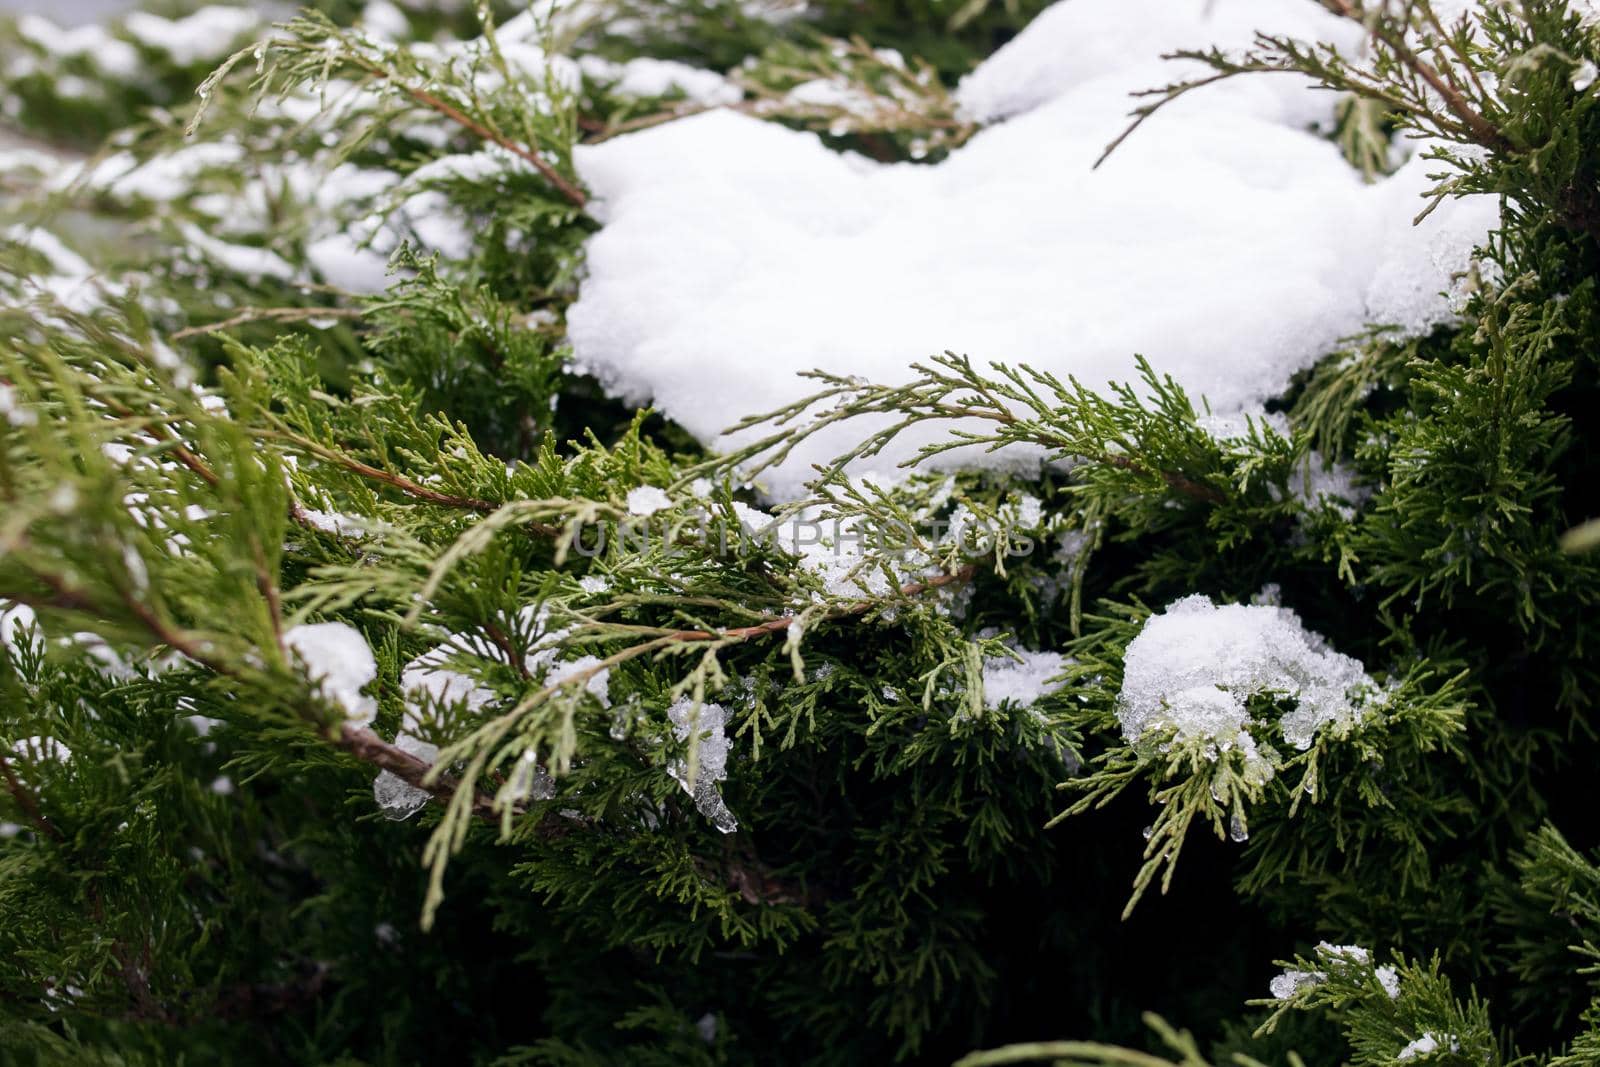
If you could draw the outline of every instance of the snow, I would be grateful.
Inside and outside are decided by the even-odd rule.
[[[307,246],[307,260],[324,283],[355,293],[369,294],[383,292],[389,284],[388,261],[385,256],[364,247],[347,233],[339,232],[312,242]]]
[[[71,753],[67,746],[52,738],[43,736],[32,736],[15,741],[11,746],[11,751],[18,757],[30,763],[53,762],[67,762],[71,757]]]
[[[367,533],[366,521],[360,517],[340,513],[307,508],[302,508],[299,513],[309,524],[322,532],[338,537],[355,540],[363,539]]]
[[[492,642],[471,634],[452,634],[405,665],[399,681],[405,700],[403,720],[394,745],[430,764],[438,758],[439,746],[419,739],[433,711],[458,706],[469,714],[480,714],[498,695],[472,676],[449,665],[454,660],[479,659],[505,663],[507,654]],[[560,662],[557,643],[569,631],[547,627],[543,611],[529,606],[520,612],[519,626],[531,629],[532,647],[524,656],[522,665],[532,686],[550,687],[592,670],[581,688],[604,708],[610,708],[609,669],[593,670],[602,662],[593,655]],[[405,819],[426,804],[430,794],[411,785],[386,770],[374,779],[374,798],[389,818]],[[515,799],[547,799],[554,794],[554,783],[547,769],[538,764],[533,753],[525,753],[511,772],[511,793]]]
[[[1309,124],[1331,128],[1334,97],[1291,75],[1239,79],[1196,92],[1152,119],[1097,171],[1090,166],[1126,122],[1130,91],[1166,83],[1188,72],[1157,57],[1175,45],[1245,45],[1258,27],[1357,47],[1361,29],[1315,8],[1266,0],[1071,0],[1051,8],[968,78],[957,94],[965,111],[997,122],[937,166],[887,165],[829,151],[815,136],[726,110],[712,111],[577,149],[576,162],[603,227],[588,243],[587,275],[567,319],[576,360],[628,403],[651,402],[706,444],[725,447],[749,440],[722,436],[735,419],[800,399],[814,387],[796,374],[817,367],[888,383],[908,380],[910,363],[946,349],[1076,376],[1090,386],[1133,377],[1136,352],[1225,415],[1258,405],[1375,316],[1419,332],[1453,314],[1442,292],[1495,213],[1493,198],[1445,203],[1415,231],[1409,226],[1432,163],[1417,157],[1392,179],[1369,186]],[[875,427],[863,424],[831,428],[807,442],[767,478],[766,490],[779,497],[797,497],[814,463],[830,459]],[[888,470],[949,425],[912,431],[860,469]],[[1017,457],[961,450],[942,464],[1013,464]]]
[[[626,503],[629,514],[639,516],[647,516],[664,509],[671,507],[671,499],[663,490],[657,487],[645,485],[634,488],[627,493]]]
[[[376,698],[362,694],[362,689],[377,678],[377,666],[372,651],[359,631],[345,623],[331,622],[297,625],[284,633],[283,644],[304,662],[307,676],[327,698],[342,708],[350,722],[364,726],[371,723],[377,712]]]
[[[401,688],[407,699],[407,726],[416,723],[425,701],[444,708],[461,703],[468,711],[477,712],[494,699],[495,694],[471,677],[444,665],[454,656],[468,654],[468,650],[455,643],[447,642],[432,648],[403,667],[400,680]]]
[[[59,275],[72,277],[81,276],[86,277],[93,273],[92,267],[80,256],[69,248],[55,236],[42,228],[15,224],[0,233],[5,239],[25,246],[38,253],[45,258],[54,272]]]
[[[1372,494],[1371,488],[1361,483],[1355,470],[1336,462],[1330,463],[1320,452],[1312,450],[1290,474],[1288,487],[1293,497],[1309,510],[1314,511],[1326,506],[1347,519],[1353,518],[1357,510]],[[1287,440],[1293,435],[1288,420],[1283,414],[1256,408],[1229,415],[1207,414],[1196,418],[1196,425],[1226,448],[1231,445],[1247,447],[1252,429],[1261,437],[1273,434]]]
[[[36,424],[37,416],[31,407],[18,402],[15,388],[8,384],[0,383],[0,416],[4,416],[9,424],[15,427],[24,427]]]
[[[202,7],[186,17],[171,19],[140,11],[130,12],[122,22],[128,34],[145,47],[166,53],[175,65],[187,67],[203,62],[220,61],[238,39],[256,30],[261,22],[260,16],[248,7],[213,6]]]
[[[0,239],[28,248],[45,259],[52,273],[29,275],[29,283],[70,310],[89,311],[99,302],[102,294],[115,294],[123,291],[120,285],[97,278],[92,266],[55,236],[42,228],[20,224],[15,224],[0,230]],[[31,410],[11,408],[9,400],[0,400],[0,413],[6,414],[16,426],[31,424],[33,417]]]
[[[1127,741],[1133,744],[1150,731],[1171,728],[1177,740],[1204,743],[1211,758],[1236,747],[1244,752],[1247,766],[1266,770],[1248,727],[1253,723],[1247,701],[1252,696],[1269,694],[1291,698],[1298,704],[1277,723],[1284,741],[1298,749],[1307,749],[1318,731],[1327,725],[1351,723],[1377,688],[1358,660],[1332,651],[1321,637],[1307,630],[1293,610],[1265,605],[1216,605],[1203,594],[1182,598],[1148,620],[1126,649],[1117,713]]]
[[[0,643],[10,655],[17,656],[24,653],[24,632],[36,626],[36,617],[34,611],[26,604],[11,604],[0,608]],[[42,651],[42,646],[34,640],[34,651]]]
[[[45,52],[58,57],[91,59],[103,72],[116,77],[131,78],[140,71],[140,57],[133,46],[112,36],[102,26],[91,24],[65,29],[38,15],[25,14],[17,19],[16,28],[19,35]]]
[[[983,699],[986,708],[995,709],[1008,702],[1019,707],[1031,705],[1060,688],[1061,682],[1051,680],[1062,671],[1068,660],[1058,652],[1018,649],[1020,661],[1005,657],[989,657],[982,664]]]
[[[498,145],[491,145],[483,149],[468,153],[457,153],[436,158],[415,169],[407,178],[407,183],[418,185],[450,180],[485,182],[509,170],[532,169],[526,162]]]
[[[447,707],[458,704],[471,713],[478,713],[497,698],[495,693],[474,678],[450,666],[451,661],[476,659],[506,663],[506,653],[488,639],[470,634],[450,634],[446,640],[409,662],[402,670],[400,684],[408,702],[403,730],[419,731],[427,703]],[[598,665],[599,661],[595,656],[583,656],[570,660],[559,660],[559,643],[570,631],[548,628],[543,610],[528,606],[520,612],[519,624],[532,638],[529,650],[523,656],[522,668],[530,682],[546,687],[554,686]],[[583,688],[603,707],[610,707],[609,668],[597,671],[584,680]]]
[[[23,146],[8,146],[0,140],[0,173],[23,171],[31,171],[41,175],[54,172],[60,166],[60,158],[52,153]]]
[[[1269,991],[1274,998],[1282,1000],[1290,999],[1302,988],[1320,983],[1323,979],[1322,972],[1289,969],[1274,977],[1269,984]]]
[[[1476,196],[1444,203],[1420,227],[1400,229],[1398,238],[1387,242],[1368,284],[1365,297],[1369,322],[1396,327],[1396,336],[1404,338],[1428,333],[1437,324],[1454,321],[1463,307],[1467,292],[1466,277],[1472,265],[1472,250],[1498,222],[1498,201],[1492,196]],[[1418,152],[1386,183],[1387,191],[1406,194],[1399,203],[1412,205],[1413,214],[1423,209],[1422,195],[1431,183],[1426,175],[1440,171],[1442,165]]]
[[[1418,1056],[1430,1054],[1439,1048],[1439,1043],[1436,1037],[1430,1032],[1425,1032],[1422,1036],[1410,1042],[1400,1049],[1396,1056],[1396,1060],[1408,1060]]]
[[[1318,943],[1317,950],[1318,954],[1337,961],[1351,962],[1363,966],[1370,964],[1371,960],[1371,954],[1366,948],[1356,945],[1334,945],[1325,941]]]
[[[1323,983],[1327,978],[1326,971],[1287,969],[1270,981],[1269,990],[1273,997],[1281,1000],[1289,999],[1302,989]],[[1356,945],[1335,945],[1322,940],[1316,947],[1316,955],[1333,966],[1355,965],[1368,968],[1371,964],[1371,954],[1366,948]],[[1399,991],[1396,969],[1390,965],[1374,969],[1377,980],[1391,999],[1397,998]]]
[[[1372,496],[1372,488],[1361,482],[1353,469],[1338,463],[1328,463],[1318,452],[1312,452],[1303,464],[1291,472],[1290,491],[1308,509],[1327,507],[1347,520],[1354,517],[1358,508]]]
[[[690,66],[680,62],[641,56],[619,64],[596,55],[585,55],[577,60],[581,73],[592,81],[603,84],[614,94],[633,97],[660,97],[680,92],[691,103],[710,107],[738,102],[742,97],[742,91],[717,72]]]
[[[596,669],[602,661],[594,655],[586,655],[573,660],[555,664],[543,678],[543,686],[550,687],[572,679],[591,671],[595,672],[583,680],[583,688],[604,708],[609,708],[611,704],[609,693],[610,668]]]
[[[186,242],[220,267],[249,279],[270,278],[287,281],[294,276],[295,270],[289,263],[269,249],[230,243],[210,236],[192,223],[180,223],[178,230]]]
[[[361,26],[368,34],[386,40],[402,40],[411,34],[411,22],[402,10],[386,0],[369,0],[362,8],[360,19]]]
[[[207,169],[236,168],[245,157],[243,146],[231,141],[194,143],[182,147],[140,163],[127,153],[115,153],[90,166],[80,176],[90,189],[111,191],[120,197],[161,202],[177,200],[190,192],[196,179]],[[79,175],[69,170],[62,180],[69,182],[79,180]]]
[[[926,577],[935,562],[920,550],[901,546],[863,525],[858,516],[838,517],[826,504],[785,511],[780,517],[735,500],[731,505],[740,527],[723,534],[728,545],[741,537],[749,544],[760,544],[794,557],[800,569],[817,579],[819,586],[800,607],[823,602],[831,596],[885,598],[904,585]],[[895,550],[891,555],[870,550],[879,545],[887,545]],[[883,483],[886,479],[863,479],[860,488],[868,481]]]
[[[1391,1000],[1398,998],[1400,991],[1399,981],[1396,968],[1392,966],[1381,966],[1374,969],[1376,978],[1388,996]]]
[[[721,705],[710,703],[697,704],[692,698],[682,697],[669,707],[667,713],[677,740],[690,745],[690,759],[674,759],[668,766],[668,772],[694,800],[697,808],[721,833],[733,833],[737,828],[737,820],[727,807],[715,783],[725,779],[729,745],[725,730],[728,715]]]

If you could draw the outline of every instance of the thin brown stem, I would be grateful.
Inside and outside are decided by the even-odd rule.
[[[169,450],[176,459],[212,487],[218,486],[220,480],[214,470],[202,459],[182,443],[182,438],[163,421],[157,420],[148,423],[148,430],[160,439],[173,445]],[[96,393],[95,397],[121,418],[138,419],[139,415],[112,397]]]
[[[512,666],[523,679],[527,680],[530,676],[524,657],[518,656],[514,647],[509,637],[497,623],[491,621],[485,624],[483,630],[501,652],[505,655],[507,663]]]
[[[251,536],[251,545],[256,571],[258,589],[266,600],[269,620],[277,646],[281,652],[283,645],[281,595],[277,581],[268,568],[264,550],[259,538]]]
[[[276,431],[269,434],[289,441],[317,457],[368,479],[382,483],[410,497],[443,506],[485,513],[495,512],[501,505],[490,501],[439,492],[403,476],[371,465],[346,454],[290,432]]]
[[[1398,60],[1424,81],[1444,100],[1447,107],[1462,123],[1473,140],[1484,147],[1496,151],[1509,151],[1513,146],[1497,127],[1474,108],[1453,83],[1453,79],[1447,79],[1434,67],[1415,53],[1404,41],[1404,29],[1397,33],[1380,29],[1377,23],[1369,23],[1365,7],[1350,0],[1322,0],[1323,6],[1335,14],[1371,27],[1370,32],[1373,40],[1389,48]]]
[[[260,321],[289,322],[321,318],[335,318],[358,319],[367,312],[361,308],[317,307],[285,307],[263,308],[250,307],[242,310],[229,318],[217,322],[182,328],[172,333],[169,339],[176,341],[227,330],[238,326]]]
[[[37,799],[27,787],[18,779],[5,755],[0,752],[0,775],[4,778],[7,789],[27,819],[42,835],[57,841],[64,840],[63,835],[43,813],[39,806]]]
[[[433,765],[383,740],[369,728],[346,722],[334,739],[335,746],[367,763],[394,774],[411,786],[429,793],[437,800],[445,802],[464,786],[451,775],[439,775],[428,781]],[[473,798],[473,813],[487,819],[498,819],[492,796],[478,791]]]
[[[468,115],[448,102],[425,89],[409,85],[395,79],[391,73],[372,61],[360,57],[355,62],[372,77],[391,82],[415,102],[447,118],[481,138],[497,145],[530,164],[570,202],[580,209],[586,206],[587,198],[586,194],[534,151],[520,144]]]
[[[797,621],[798,616],[775,616],[758,624],[719,631],[691,630],[677,630],[664,635],[666,641],[687,643],[712,641],[736,643],[786,631]],[[898,592],[903,596],[912,597],[939,588],[968,581],[976,574],[976,564],[967,564],[954,572],[901,586]],[[864,599],[844,606],[830,613],[828,618],[839,619],[864,614],[881,602],[876,600]]]

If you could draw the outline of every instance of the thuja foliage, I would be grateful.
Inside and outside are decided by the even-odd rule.
[[[7,1062],[814,1063],[1318,1064],[1600,1062],[1600,840],[1593,811],[1596,555],[1593,420],[1600,327],[1595,29],[1553,0],[1484,4],[1470,30],[1423,1],[1323,6],[1366,25],[1371,49],[1357,59],[1271,36],[1246,55],[1196,53],[1213,77],[1156,89],[1154,107],[1217,78],[1300,71],[1342,95],[1336,138],[1354,167],[1384,171],[1400,138],[1428,135],[1442,196],[1497,195],[1502,223],[1474,267],[1458,325],[1421,338],[1374,326],[1307,372],[1268,414],[1229,423],[1154,371],[1110,391],[962,354],[933,355],[902,385],[820,374],[806,402],[745,418],[747,449],[713,456],[660,416],[619,406],[567,359],[564,323],[593,221],[573,148],[711,105],[686,78],[641,95],[618,65],[641,56],[693,61],[733,106],[889,159],[933,158],[971,134],[945,88],[1038,6],[992,3],[582,5],[517,14],[481,6],[466,39],[452,16],[386,5],[305,13],[233,52],[142,58],[139,96],[99,52],[18,41],[62,69],[8,67],[6,115],[30,130],[60,124],[85,86],[126,108],[106,149],[69,174],[36,153],[7,156],[0,282],[0,830],[0,1052]],[[1297,744],[1286,730],[1304,695],[1267,685],[1241,700],[1243,727],[1224,745],[1171,719],[1129,728],[1136,641],[1195,593],[1212,605],[1285,604],[1365,679]],[[805,434],[864,427],[799,503],[763,511],[751,483]],[[903,479],[856,478],[850,463],[930,425],[939,432]],[[964,471],[961,456],[1002,448],[1034,457],[1023,474]],[[1005,696],[997,679],[1043,653],[1054,681]],[[850,107],[789,93],[821,79]],[[169,87],[216,67],[192,102]]]

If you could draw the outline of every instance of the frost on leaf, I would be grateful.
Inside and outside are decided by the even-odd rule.
[[[684,696],[667,709],[676,740],[689,744],[688,758],[675,759],[668,765],[668,772],[694,800],[697,808],[723,834],[737,830],[737,820],[725,804],[716,784],[725,778],[729,744],[725,733],[726,711],[720,705],[708,703],[699,704]]]
[[[1133,744],[1152,730],[1171,729],[1177,741],[1203,743],[1211,758],[1236,748],[1244,753],[1247,764],[1270,774],[1249,730],[1253,721],[1250,700],[1254,697],[1286,698],[1296,704],[1277,721],[1283,740],[1296,749],[1308,749],[1317,731],[1328,725],[1353,723],[1360,709],[1376,692],[1376,686],[1357,659],[1334,652],[1319,635],[1306,630],[1293,610],[1265,605],[1215,605],[1207,596],[1195,595],[1175,601],[1162,613],[1151,617],[1127,648],[1117,714],[1127,740]]]

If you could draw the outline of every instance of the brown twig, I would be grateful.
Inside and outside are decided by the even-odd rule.
[[[159,438],[173,445],[169,450],[175,458],[213,488],[219,484],[219,478],[212,468],[182,443],[182,439],[163,420],[153,420],[148,425],[148,430]],[[137,419],[142,417],[112,397],[96,393],[95,397],[121,418]]]
[[[1370,32],[1373,40],[1390,48],[1398,60],[1420,77],[1443,99],[1450,110],[1463,124],[1475,142],[1493,151],[1508,151],[1513,147],[1510,142],[1493,123],[1472,107],[1450,79],[1443,77],[1437,69],[1410,49],[1400,34],[1382,32],[1373,23]],[[1336,15],[1368,26],[1367,11],[1361,4],[1345,0],[1322,0],[1323,6]]]
[[[1133,473],[1154,474],[1170,487],[1198,501],[1213,504],[1221,504],[1227,501],[1226,495],[1212,486],[1196,481],[1176,472],[1164,470],[1152,472],[1149,468],[1129,457],[1115,454],[1107,454],[1092,458],[1098,461]]]
[[[34,795],[17,777],[5,755],[0,753],[0,773],[4,778],[8,790],[29,821],[45,836],[57,841],[64,840],[63,835],[43,813]]]
[[[403,476],[377,467],[298,435],[282,431],[273,431],[268,434],[290,441],[321,459],[339,466],[351,472],[386,485],[416,499],[449,507],[485,513],[496,511],[501,505],[491,501],[439,492]]]
[[[497,623],[491,621],[484,624],[483,629],[486,634],[501,652],[505,655],[507,663],[526,681],[530,676],[524,657],[518,656],[514,647],[509,637]]]
[[[721,631],[679,630],[663,635],[666,640],[685,643],[712,641],[740,642],[785,631],[797,621],[798,615],[773,616],[758,624]],[[912,597],[939,588],[968,581],[976,574],[976,564],[967,564],[954,572],[901,586],[898,591],[902,596]],[[864,614],[881,602],[875,600],[865,599],[844,606],[829,614],[828,618],[837,619]]]
[[[587,195],[535,152],[487,126],[425,89],[409,85],[395,79],[391,73],[372,61],[357,56],[355,63],[373,77],[391,82],[415,102],[436,112],[480,137],[497,145],[529,163],[571,203],[580,210],[587,205]]]
[[[176,341],[218,332],[257,321],[281,322],[330,317],[356,319],[365,314],[365,309],[332,307],[285,307],[263,308],[249,307],[226,319],[212,323],[186,327],[173,332],[168,339]]]
[[[448,507],[488,514],[498,510],[504,505],[493,501],[439,492],[403,476],[371,465],[346,454],[290,432],[276,430],[263,431],[263,435],[289,441],[317,457],[365,478],[379,482],[415,499]],[[544,537],[557,538],[562,532],[561,527],[543,522],[529,522],[520,526]],[[295,517],[304,524],[312,525],[302,511]]]
[[[440,774],[428,782],[428,776],[434,765],[383,740],[369,728],[345,722],[334,740],[337,747],[363,761],[394,774],[409,785],[433,795],[435,799],[446,801],[464,785],[452,776]],[[483,818],[498,819],[492,796],[478,791],[473,799],[473,813]]]

